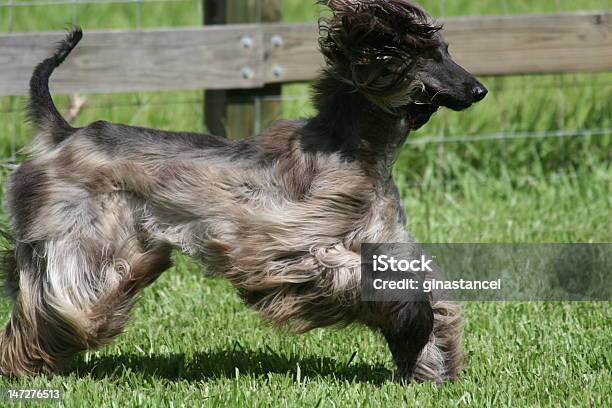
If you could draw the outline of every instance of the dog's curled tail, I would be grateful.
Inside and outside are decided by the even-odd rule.
[[[29,92],[30,96],[28,107],[28,118],[32,121],[39,131],[45,135],[47,144],[55,145],[71,135],[75,130],[60,114],[54,104],[49,89],[49,79],[54,70],[63,63],[66,58],[79,42],[82,38],[83,33],[80,27],[74,27],[67,35],[65,39],[59,43],[54,54],[40,63],[35,69],[30,81],[30,88]]]

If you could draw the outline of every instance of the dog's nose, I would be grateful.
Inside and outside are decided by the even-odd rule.
[[[487,96],[488,91],[484,86],[480,85],[476,85],[476,86],[472,88],[472,94],[475,101],[480,101],[485,98],[486,94]]]

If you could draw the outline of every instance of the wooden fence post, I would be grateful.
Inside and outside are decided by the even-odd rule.
[[[281,84],[272,84],[259,89],[237,90],[221,90],[205,91],[204,116],[205,124],[211,133],[233,139],[247,136],[258,133],[266,127],[272,121],[280,116],[281,108],[280,98],[282,90]],[[277,22],[281,20],[281,0],[203,0],[204,24],[228,24]]]

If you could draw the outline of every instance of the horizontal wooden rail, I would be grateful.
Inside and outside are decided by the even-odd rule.
[[[312,80],[323,63],[317,48],[317,27],[313,24],[266,24],[262,25],[237,25],[129,31],[86,31],[84,39],[67,61],[54,75],[52,82],[53,91],[58,93],[85,92],[120,92],[153,90],[208,89],[239,89],[258,88],[270,83]],[[612,12],[505,16],[463,17],[444,19],[444,34],[457,61],[473,73],[497,75],[515,74],[612,71]],[[25,94],[33,67],[51,52],[55,43],[63,38],[63,33],[17,33],[0,35],[0,96]]]
[[[481,75],[499,75],[578,72],[602,72],[612,70],[612,12],[549,14],[513,16],[458,17],[441,20],[444,25],[443,35],[450,44],[450,51],[455,60],[471,72]],[[266,28],[266,37],[277,35],[285,39],[282,48],[270,50],[265,71],[267,82],[309,80],[314,78],[321,63],[316,46],[317,28],[311,25],[282,25]],[[284,68],[280,76],[275,76],[273,66]]]

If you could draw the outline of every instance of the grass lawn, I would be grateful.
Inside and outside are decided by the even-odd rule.
[[[195,263],[177,254],[174,267],[143,293],[127,332],[110,346],[78,357],[63,376],[16,379],[0,378],[0,388],[59,388],[65,391],[64,406],[320,406],[510,406],[612,406],[612,311],[610,302],[517,302],[465,303],[465,343],[469,365],[458,381],[439,387],[429,384],[398,385],[392,382],[393,363],[383,339],[361,327],[317,330],[298,337],[266,325],[247,309],[223,280],[206,277]],[[401,152],[395,171],[412,233],[420,242],[612,242],[612,134],[605,133],[598,136],[410,145]],[[503,132],[544,132],[553,130],[612,129],[612,73],[605,74],[494,78],[482,79],[492,92],[484,102],[465,113],[441,112],[413,138],[431,135],[459,136]],[[77,126],[98,119],[169,129],[204,130],[201,120],[201,91],[101,95],[87,95],[88,105],[78,118]],[[542,12],[610,8],[606,0],[570,1],[502,1],[439,0],[422,2],[434,13],[447,15]],[[24,98],[0,98],[0,157],[8,157],[13,141],[18,148],[31,136],[20,112]],[[134,27],[134,5],[79,5],[77,19],[85,28]],[[72,7],[42,7],[17,9],[12,26],[17,31],[60,29],[74,17]],[[198,0],[175,5],[145,4],[141,11],[141,26],[199,24]],[[305,84],[285,86],[283,95],[294,98],[284,104],[285,117],[299,117],[312,113]],[[285,18],[290,21],[314,20],[319,12],[308,1],[284,0]],[[10,304],[0,300],[0,317],[8,320]],[[7,28],[6,10],[0,7],[0,31]],[[59,97],[56,102],[65,110],[67,97]],[[0,174],[3,186],[7,170]]]

